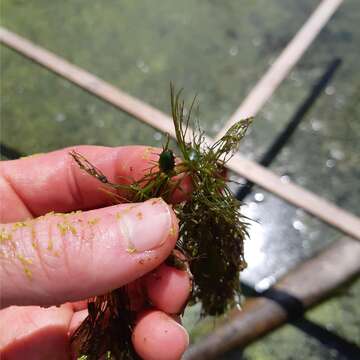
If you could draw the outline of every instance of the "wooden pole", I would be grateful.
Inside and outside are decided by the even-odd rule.
[[[314,85],[306,98],[299,107],[286,125],[275,138],[258,161],[259,164],[267,168],[268,168],[289,140],[314,104],[323,92],[323,91],[331,80],[341,63],[341,58],[335,58],[328,66],[326,70],[319,80]],[[236,197],[241,201],[250,193],[254,184],[248,180],[245,185],[241,186],[236,193]]]
[[[268,100],[300,59],[329,20],[344,0],[323,0],[306,22],[272,65],[250,92],[220,132],[216,135],[216,140],[222,137],[233,124],[242,119],[255,116]]]
[[[119,109],[148,124],[161,131],[166,132],[174,137],[175,135],[173,124],[170,118],[162,112],[151,106],[131,96],[94,75],[37,45],[0,26],[0,42],[38,64],[60,76]]]
[[[360,244],[344,237],[331,246],[316,257],[303,263],[297,268],[290,272],[271,289],[264,293],[264,296],[248,301],[242,311],[234,311],[229,320],[203,340],[189,348],[182,360],[206,360],[215,359],[225,352],[237,347],[241,348],[283,324],[296,312],[299,316],[302,311],[322,301],[337,288],[360,273]]]
[[[172,120],[169,116],[149,105],[133,97],[86,71],[70,63],[56,55],[40,47],[4,28],[0,27],[0,42],[17,51],[21,54],[50,70],[112,105],[161,131],[166,132],[175,137],[174,129]],[[247,159],[237,153],[228,163],[227,167],[247,179],[282,198],[292,204],[301,208],[334,227],[359,240],[360,240],[360,220],[354,215],[334,205],[309,191],[291,183],[282,183],[280,177],[255,162]],[[214,143],[212,139],[205,138],[208,144]],[[189,134],[193,131],[189,128]]]
[[[360,241],[360,219],[356,216],[338,207],[330,202],[299,186],[291,182],[284,183],[279,176],[252,161],[245,158],[241,154],[236,154],[227,164],[227,168],[233,171],[294,205],[303,209],[307,212],[315,216],[330,225],[340,230],[354,238]]]

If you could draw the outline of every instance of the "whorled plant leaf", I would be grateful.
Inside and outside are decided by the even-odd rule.
[[[193,190],[189,199],[174,208],[180,222],[180,234],[177,246],[187,260],[192,274],[193,286],[191,298],[192,303],[202,302],[202,315],[220,315],[239,302],[240,283],[238,274],[247,266],[244,257],[244,240],[247,234],[247,219],[240,214],[240,204],[228,188],[224,165],[238,148],[240,142],[253,119],[242,120],[232,126],[224,136],[212,145],[205,145],[205,137],[201,129],[193,133],[190,140],[187,139],[191,121],[191,111],[194,104],[194,100],[185,116],[185,102],[180,99],[180,92],[176,94],[171,85],[171,109],[181,161],[175,163],[173,151],[169,147],[169,140],[159,156],[159,160],[143,178],[128,185],[111,183],[103,173],[77,152],[70,153],[80,168],[99,180],[108,190],[117,202],[135,202],[144,201],[154,197],[162,197],[167,202],[180,182],[174,182],[173,176],[181,174],[191,177]],[[132,346],[131,337],[135,316],[130,307],[125,287],[90,300],[88,305],[89,315],[72,337],[79,358],[90,360],[105,356],[109,359],[138,359]],[[183,269],[183,259],[177,257],[175,251],[166,263]]]

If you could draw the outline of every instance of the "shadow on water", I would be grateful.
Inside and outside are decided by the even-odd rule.
[[[300,106],[281,133],[277,136],[269,148],[261,158],[259,162],[262,166],[268,167],[279,153],[285,144],[286,144],[317,99],[319,98],[341,64],[341,58],[335,58],[328,66],[321,78],[315,83],[306,99]],[[241,202],[251,191],[254,183],[247,181],[237,192],[236,196]]]
[[[3,143],[0,143],[0,158],[3,160],[14,160],[23,157],[27,156],[27,154],[25,154]],[[99,142],[95,142],[91,144],[94,145],[102,146],[103,145]]]
[[[305,310],[303,303],[297,298],[287,292],[272,288],[262,292],[258,292],[251,286],[242,282],[242,287],[244,295],[252,297],[264,297],[275,302],[285,310],[290,324],[307,335],[315,339],[328,349],[330,350],[334,350],[340,355],[342,359],[354,360],[355,359],[360,359],[360,348],[355,344],[342,337],[330,330],[329,330],[313,321],[303,317]],[[242,350],[234,350],[225,354],[223,358],[229,360],[241,359],[246,360],[246,356],[242,355]]]
[[[0,143],[0,157],[2,160],[4,156],[7,159],[11,160],[26,156],[17,150],[4,144],[5,143]]]

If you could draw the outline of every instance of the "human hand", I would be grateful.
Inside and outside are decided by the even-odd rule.
[[[0,289],[0,353],[3,360],[22,359],[69,359],[71,352],[69,337],[87,315],[86,301],[80,301],[133,282],[136,293],[132,299],[139,310],[139,318],[133,333],[133,344],[139,355],[145,359],[178,359],[188,346],[188,334],[170,315],[180,313],[190,292],[190,280],[187,273],[163,264],[175,245],[178,235],[177,219],[170,206],[160,199],[155,199],[139,204],[126,204],[111,206],[109,195],[99,190],[99,182],[79,169],[68,154],[68,148],[56,152],[0,163],[0,223]],[[157,159],[153,149],[138,146],[114,148],[84,146],[75,148],[97,167],[103,171],[112,182],[122,182],[129,178],[140,179],[152,161]],[[179,201],[190,188],[185,179],[182,183],[184,191],[175,193],[174,200]],[[150,311],[144,309],[145,295],[155,307]],[[60,213],[76,211],[66,215]]]

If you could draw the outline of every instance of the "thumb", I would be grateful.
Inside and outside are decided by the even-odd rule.
[[[166,259],[175,245],[178,233],[177,219],[171,208],[162,199],[153,199],[143,203],[135,204],[125,204],[84,212],[77,212],[69,214],[57,214],[51,213],[36,219],[18,223],[5,224],[0,227],[0,275],[2,280],[0,304],[2,308],[11,305],[51,305],[78,300],[105,293],[135,280],[156,267]]]

